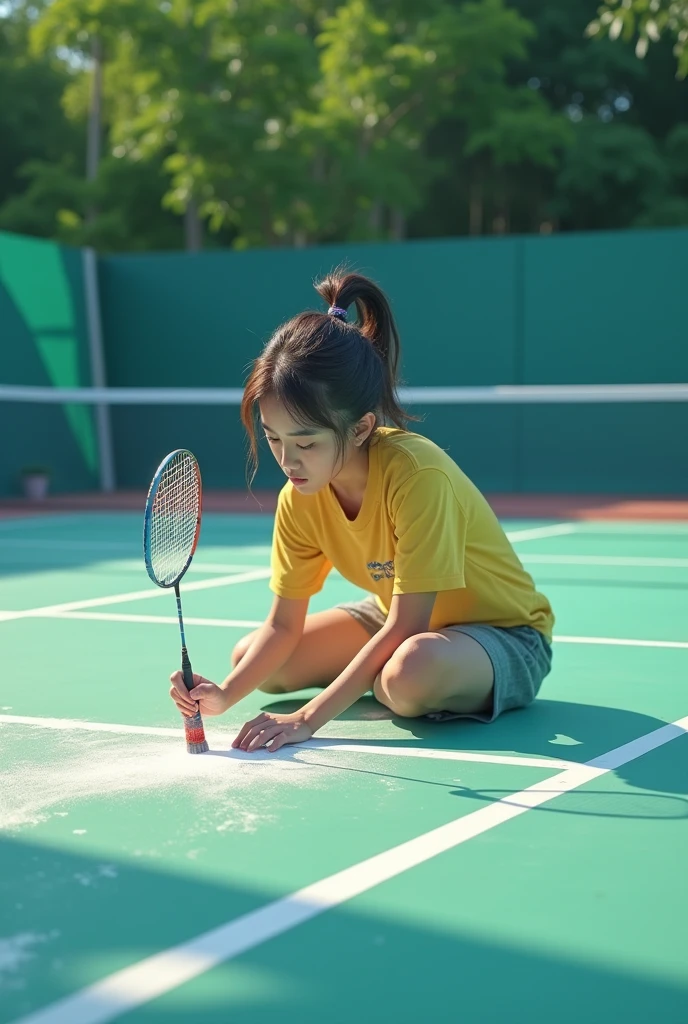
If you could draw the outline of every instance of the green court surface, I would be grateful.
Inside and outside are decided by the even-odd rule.
[[[688,1012],[688,524],[507,522],[506,527],[525,566],[552,602],[557,618],[553,669],[533,707],[486,725],[395,719],[369,694],[307,745],[247,755],[229,749],[238,727],[262,708],[293,710],[315,690],[284,698],[256,693],[220,718],[205,722],[212,751],[196,758],[185,754],[181,721],[167,694],[169,673],[178,665],[178,634],[173,596],[149,583],[140,553],[141,515],[114,512],[0,520],[0,636],[4,674],[0,696],[1,852],[0,1022],[87,1024],[103,1021],[223,1024],[240,1019],[291,1024],[438,1020],[470,1024],[687,1023]],[[182,585],[189,649],[195,669],[218,681],[227,673],[232,646],[267,612],[271,518],[207,514],[196,558]],[[310,605],[316,611],[358,593],[334,573]]]

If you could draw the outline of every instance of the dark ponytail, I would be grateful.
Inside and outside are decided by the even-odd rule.
[[[392,391],[396,389],[400,354],[400,341],[398,332],[389,303],[383,291],[370,279],[355,273],[348,273],[344,277],[337,271],[330,274],[314,287],[329,305],[346,309],[355,304],[357,315],[357,326],[363,336],[371,342],[386,366],[388,382]],[[393,393],[391,398],[396,403]]]
[[[365,276],[339,269],[329,274],[314,287],[329,306],[345,310],[355,307],[357,318],[355,322],[345,321],[341,315],[313,312],[302,313],[280,327],[255,361],[245,386],[240,415],[248,436],[253,479],[259,462],[256,434],[257,402],[270,394],[281,401],[296,421],[334,431],[340,455],[354,425],[368,412],[376,413],[376,426],[389,423],[406,430],[408,421],[420,419],[402,410],[396,394],[400,356],[399,336],[388,300],[379,286]]]

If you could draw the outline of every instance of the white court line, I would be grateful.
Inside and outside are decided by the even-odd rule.
[[[130,573],[140,577],[146,576],[143,560],[106,558],[97,560],[90,560],[84,565],[75,565],[73,561],[66,562],[50,561],[41,555],[40,564],[30,561],[31,569],[43,573],[60,573],[85,572],[90,575],[100,573],[106,575]],[[202,575],[225,575],[269,568],[258,564],[208,563],[192,563],[184,577],[184,585],[186,588],[191,577],[195,579]],[[25,556],[10,557],[0,552],[0,564],[8,567],[16,565],[22,568],[29,563]],[[336,574],[332,570],[330,575]]]
[[[669,568],[684,569],[688,568],[688,558],[617,556],[589,555],[556,555],[529,553],[519,553],[519,559],[525,565],[580,566],[656,568]],[[263,568],[254,564],[204,563],[200,561],[191,564],[186,579],[190,576],[240,573]],[[101,569],[105,574],[115,566],[118,572],[127,571],[144,574],[141,560],[125,559],[106,559],[95,562],[90,562],[88,567],[90,571]],[[42,560],[41,569],[46,572],[57,571],[63,572],[76,568],[70,565],[55,565]],[[330,578],[342,578],[340,573],[333,569],[329,573]],[[17,560],[26,561],[21,554]]]
[[[688,558],[587,555],[588,554],[566,555],[528,553],[519,554],[520,561],[526,564],[618,566],[623,567],[649,567],[688,568]],[[205,562],[199,560],[192,563],[188,570],[190,574],[206,573],[213,574],[223,574],[254,570],[262,567],[254,564],[244,564]],[[120,570],[143,571],[142,559],[104,559],[89,563],[90,569],[115,565]],[[63,570],[71,567],[61,565],[56,567],[44,561],[43,565],[46,571],[51,571],[56,568]],[[339,575],[336,570],[331,569],[330,576]],[[13,549],[18,545],[6,545]]]
[[[554,642],[576,644],[590,644],[657,648],[688,649],[688,642],[653,640],[647,640],[627,638],[588,637],[566,636],[559,636],[555,635],[553,638]]]
[[[65,731],[76,730],[120,734],[135,734],[157,736],[180,737],[179,729],[164,727],[156,727],[129,725],[121,725],[117,723],[102,723],[79,720],[42,717],[36,717],[1,714],[0,719],[0,724],[13,725],[25,725],[34,726],[50,730]]]
[[[269,566],[261,566],[254,564],[209,563],[205,563],[201,561],[196,561],[191,563],[188,572],[191,574],[208,573],[213,574],[221,574],[239,572],[248,572],[259,569],[269,570]],[[131,565],[139,564],[132,561]]]
[[[136,549],[133,542],[106,541],[53,540],[42,538],[14,538],[9,536],[0,538],[0,547],[23,548],[42,550],[48,549],[55,550],[90,550],[94,551],[103,550],[125,550],[131,553]]]
[[[291,894],[114,973],[72,995],[17,1020],[13,1024],[104,1024],[173,990],[217,966],[286,932],[463,843],[626,764],[688,732],[688,716],[653,731],[581,765],[577,765],[520,791],[334,874]]]
[[[688,558],[665,558],[583,555],[553,555],[524,553],[518,556],[523,563],[536,564],[571,565],[623,566],[630,567],[651,567],[688,568]]]
[[[73,515],[69,513],[54,512],[47,514],[40,513],[24,516],[22,513],[18,512],[6,518],[4,517],[0,518],[0,533],[4,533],[15,529],[21,529],[47,526],[49,527],[58,524],[64,524],[66,519],[72,519]]]
[[[0,536],[0,546],[24,547],[29,549],[82,550],[127,550],[131,552],[135,547],[134,542],[120,541],[97,541],[65,539],[61,540],[53,540],[45,538],[16,538]],[[506,532],[510,540],[526,540],[571,533],[578,531],[578,523],[564,523],[541,527],[527,528]],[[259,554],[270,553],[271,549],[268,545],[240,546],[228,545],[234,549]]]
[[[543,768],[567,768],[578,763],[554,758],[533,758],[505,755],[496,755],[421,747],[399,747],[352,743],[346,740],[315,738],[306,743],[291,745],[292,749],[303,750],[331,750],[390,756],[410,757]],[[80,720],[0,714],[0,725],[26,725],[50,730],[95,732],[126,735],[130,734],[171,737],[181,743],[182,728],[154,727],[84,721]],[[219,731],[206,727],[206,734],[209,742],[219,744],[230,743],[237,733],[225,730]],[[229,751],[231,756],[241,759],[252,756],[240,751]],[[279,759],[279,751],[275,755],[266,754],[272,760]]]
[[[178,616],[135,615],[137,614],[82,612],[70,612],[54,613],[41,617],[65,619],[122,622],[174,625],[178,624]],[[258,628],[264,624],[264,620],[249,620],[206,618],[190,617],[184,616],[185,627],[191,625],[228,628],[232,627],[247,628]]]
[[[168,625],[178,623],[175,616],[140,615],[128,613],[97,613],[77,611],[73,612],[44,612],[41,617],[50,618],[139,623]],[[561,635],[554,635],[553,642],[558,643],[589,644],[683,649],[688,647],[688,642],[679,641],[647,640],[628,638],[584,637]],[[264,620],[242,620],[215,618],[185,617],[185,624],[192,625],[225,628],[258,628],[264,624]],[[5,614],[10,616],[15,613],[0,612],[0,622]]]
[[[0,611],[0,621],[36,617],[51,617],[53,614],[92,607],[103,606],[131,601],[158,597],[163,593],[163,589],[152,585],[146,590],[77,601],[17,611]],[[189,583],[183,585],[183,593],[248,582],[268,578],[271,574],[270,569],[255,569],[253,571]]]
[[[103,543],[76,542],[68,544],[44,542],[38,553],[46,571],[76,569],[82,569],[77,565],[63,565],[55,566],[44,561],[45,556],[43,552],[48,549],[57,553],[63,550],[88,550],[95,551],[126,550],[129,555],[133,554],[133,544]],[[254,564],[205,562],[196,558],[190,565],[188,574],[197,574],[201,572],[214,574],[219,573],[223,574],[247,571],[267,567]],[[92,570],[98,567],[116,566],[120,571],[125,570],[144,572],[143,558],[106,558],[88,562],[88,569]],[[0,539],[0,557],[3,561],[17,548],[25,547],[29,549],[35,548],[36,544],[31,541],[21,542]],[[25,562],[26,556],[19,554],[18,558]],[[10,549],[7,553],[2,552],[3,547]]]
[[[523,563],[550,565],[582,565],[636,567],[688,568],[688,558],[589,555],[585,554],[567,555],[541,554],[526,552],[518,555]],[[192,564],[189,571],[213,573],[222,573],[246,571],[259,567],[255,565],[219,563],[204,563],[200,561]],[[131,561],[118,561],[119,566],[124,567],[139,568],[140,562]],[[339,575],[333,568],[329,575]]]
[[[347,741],[314,739],[303,745],[303,750],[314,746],[319,749],[386,755],[479,763],[484,763],[543,768],[556,767],[565,769],[576,765],[580,762],[545,757],[541,758],[533,758],[505,755],[494,755],[434,748],[412,747],[388,747],[372,744],[354,744]]]
[[[0,547],[23,548],[41,550],[89,551],[110,550],[128,552],[131,556],[140,548],[140,544],[135,540],[127,541],[53,539],[39,538],[18,538],[0,535]],[[208,542],[205,548],[209,549],[216,548],[246,554],[270,555],[271,549],[269,545],[225,545]]]
[[[522,529],[510,531],[506,531],[507,538],[511,541],[522,541],[570,534],[578,531],[578,523],[561,523],[548,526]]]
[[[102,541],[54,540],[42,538],[18,538],[0,535],[0,548],[35,550],[37,554],[47,550],[56,551],[88,551],[93,552],[120,551],[132,557],[140,546],[133,541]],[[218,548],[234,554],[245,554],[268,555],[272,552],[270,546],[232,545],[214,544],[210,542],[206,545],[207,549]],[[144,563],[142,556],[135,563],[140,566]],[[202,565],[201,561],[197,558],[191,565]]]
[[[688,538],[688,522],[672,520],[655,521],[591,520],[578,520],[577,524],[580,532],[586,534],[614,535],[619,534],[642,537],[646,536],[657,537],[672,536]]]
[[[118,571],[130,571],[134,573],[145,574],[143,559],[106,557],[95,560],[89,560],[86,566],[74,564],[55,564],[46,560],[45,549],[37,553],[40,566],[35,566],[47,572],[56,571],[79,571],[85,568],[90,571],[100,568],[104,570],[116,567]],[[205,562],[197,558],[191,563],[187,574],[196,575],[200,573],[221,574],[247,571],[268,567],[255,564]],[[9,558],[20,544],[0,541],[0,562],[19,561],[23,563],[29,561],[25,553],[17,553],[16,559]],[[62,551],[62,545],[45,545],[57,555]],[[95,545],[89,550],[101,550],[101,545]],[[126,545],[126,549],[131,556],[132,545]],[[34,544],[27,544],[26,548],[33,548]],[[106,546],[107,551],[113,546]],[[8,551],[2,550],[4,545]],[[80,550],[75,546],[74,550]],[[106,551],[101,551],[105,555]]]

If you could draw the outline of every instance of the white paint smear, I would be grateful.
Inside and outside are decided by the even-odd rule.
[[[21,974],[23,968],[37,955],[34,947],[43,945],[47,941],[59,937],[59,932],[55,930],[47,934],[30,932],[26,931],[7,937],[0,937],[0,989],[20,989],[24,987],[24,980]]]
[[[99,801],[125,800],[133,794],[178,794],[183,790],[203,808],[203,826],[218,831],[252,832],[271,819],[264,804],[274,785],[292,788],[325,786],[325,775],[332,776],[326,765],[313,765],[290,752],[283,757],[263,751],[252,755],[225,750],[195,757],[186,753],[181,736],[169,737],[52,732],[47,750],[45,734],[3,729],[4,768],[0,772],[0,828],[10,830],[38,824],[54,816],[63,821],[68,833],[82,836],[87,832],[82,814],[77,813],[83,801],[93,798]]]
[[[47,936],[28,932],[24,932],[8,938],[0,938],[0,973],[9,972],[15,972],[33,956],[32,948],[37,944],[46,940]]]

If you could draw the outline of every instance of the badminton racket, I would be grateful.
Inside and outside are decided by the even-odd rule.
[[[144,516],[144,555],[147,572],[152,581],[162,588],[174,587],[181,638],[181,658],[183,679],[188,692],[194,688],[192,669],[186,644],[179,584],[190,564],[197,545],[201,523],[201,501],[202,491],[200,471],[196,458],[189,450],[179,449],[168,454],[158,468],[150,485]],[[201,714],[198,710],[193,717],[184,717],[187,751],[191,753],[202,753],[208,750]]]

